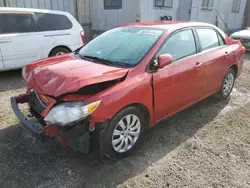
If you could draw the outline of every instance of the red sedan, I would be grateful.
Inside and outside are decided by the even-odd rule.
[[[232,91],[235,80],[240,74],[242,69],[245,49],[239,41],[232,40],[219,29],[212,25],[203,23],[181,22],[154,22],[152,23],[140,23],[118,27],[104,33],[73,53],[40,60],[30,64],[23,68],[23,76],[27,83],[27,93],[11,98],[12,108],[26,129],[38,136],[57,138],[63,147],[70,146],[76,151],[87,153],[93,150],[99,151],[101,155],[112,157],[126,155],[137,146],[143,135],[145,129],[153,127],[156,123],[209,96],[215,95],[221,99],[227,99]],[[18,107],[18,103],[29,103],[31,118],[25,117]]]

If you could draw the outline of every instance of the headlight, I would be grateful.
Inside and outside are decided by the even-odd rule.
[[[85,118],[92,113],[97,109],[101,102],[102,101],[96,101],[89,104],[85,105],[84,106],[83,102],[66,102],[53,107],[44,119],[44,121],[48,124],[55,124],[59,125],[64,126],[71,123],[81,120]]]

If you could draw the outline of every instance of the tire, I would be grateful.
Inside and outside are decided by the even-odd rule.
[[[62,47],[58,47],[54,49],[50,52],[49,57],[56,56],[56,55],[60,55],[72,52],[66,48]]]
[[[231,93],[234,86],[235,81],[236,77],[236,73],[233,69],[229,69],[229,70],[224,78],[224,79],[221,86],[220,90],[216,93],[215,97],[221,100],[227,100],[230,96]]]
[[[106,133],[105,137],[106,143],[105,141],[106,147],[105,145],[106,151],[106,157],[111,158],[109,159],[114,159],[125,156],[132,152],[140,143],[142,140],[144,133],[144,128],[145,122],[143,114],[142,114],[138,108],[134,107],[127,107],[119,112],[119,113],[115,115],[115,117],[111,120]],[[126,128],[130,127],[128,125],[132,126],[131,127],[130,131]]]

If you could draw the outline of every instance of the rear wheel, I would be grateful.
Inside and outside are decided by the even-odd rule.
[[[68,49],[63,47],[58,47],[54,49],[50,52],[49,57],[59,55],[61,55],[72,52]]]
[[[219,91],[216,95],[217,97],[218,98],[222,100],[228,99],[231,93],[234,86],[235,81],[236,77],[236,74],[234,70],[233,69],[229,69],[229,70],[224,78],[223,82]]]
[[[108,151],[107,156],[112,158],[115,157],[119,157],[124,156],[128,154],[137,147],[137,146],[141,140],[144,132],[144,117],[143,115],[138,108],[134,107],[128,107],[119,112],[111,121],[107,130],[106,137],[105,135],[107,141],[106,143],[107,153]]]

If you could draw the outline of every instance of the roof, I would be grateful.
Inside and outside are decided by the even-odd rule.
[[[0,12],[10,12],[25,13],[31,13],[36,12],[43,13],[62,14],[66,15],[64,14],[69,14],[68,12],[53,10],[44,9],[40,9],[24,8],[8,7],[0,7]]]
[[[215,27],[214,25],[206,23],[201,22],[183,21],[155,21],[151,22],[139,22],[127,24],[120,25],[120,27],[133,26],[138,26],[149,27],[163,29],[169,29],[173,30],[182,28],[186,27],[199,26],[206,26]]]

